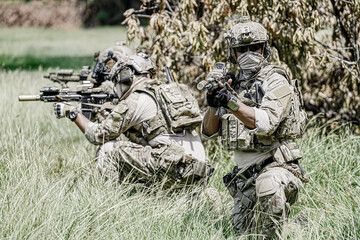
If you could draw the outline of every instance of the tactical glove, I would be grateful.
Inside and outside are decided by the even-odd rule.
[[[54,103],[53,105],[54,109],[54,113],[57,118],[69,117],[69,115],[71,111],[76,109],[76,107],[66,103]]]
[[[235,95],[231,94],[229,90],[225,88],[224,88],[222,89],[221,89],[215,98],[215,102],[216,102],[220,105],[218,106],[224,107],[231,110],[236,112],[237,111],[239,110],[238,99]]]
[[[218,108],[219,106],[218,102],[216,101],[216,97],[219,91],[219,88],[217,88],[217,89],[211,92],[211,95],[208,91],[206,97],[206,98],[208,106]]]
[[[219,105],[217,106],[221,106],[227,108],[227,105],[232,96],[232,94],[227,90],[229,89],[223,88],[217,93],[217,95],[215,97],[215,102]]]

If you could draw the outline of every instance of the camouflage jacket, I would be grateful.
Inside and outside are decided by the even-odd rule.
[[[160,109],[157,105],[156,99],[150,89],[152,85],[159,85],[158,81],[151,79],[143,78],[138,80],[131,90],[131,92],[124,100],[120,101],[103,122],[97,124],[95,123],[90,123],[85,130],[85,135],[90,142],[94,144],[102,144],[105,142],[118,138],[121,134],[125,134],[131,141],[145,145],[158,134],[168,133],[165,121]],[[152,104],[151,107],[142,106],[138,106],[139,98],[146,98],[147,95],[148,101],[140,101],[145,104]],[[142,110],[140,109],[148,109],[141,114]],[[146,92],[148,94],[142,94],[142,92]]]

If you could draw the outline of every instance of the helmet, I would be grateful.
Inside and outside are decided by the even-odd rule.
[[[98,61],[100,62],[104,62],[108,60],[108,53],[111,51],[113,54],[112,59],[116,60],[116,61],[120,59],[120,58],[124,58],[126,57],[134,54],[132,50],[128,47],[124,45],[126,44],[122,42],[116,42],[115,46],[111,47],[108,48],[99,53],[98,57]]]
[[[265,28],[259,23],[251,21],[249,16],[244,16],[239,19],[239,23],[230,28],[228,32],[224,34],[225,41],[229,47],[229,62],[236,63],[235,49],[239,47],[262,44],[265,48],[265,51],[263,53],[265,58],[268,58],[270,55],[270,49],[267,43],[269,37]]]
[[[135,71],[135,73],[140,74],[147,74],[154,75],[156,70],[156,67],[154,63],[147,54],[140,52],[135,55],[129,56],[129,58],[125,61],[125,65],[128,66],[132,67]]]
[[[126,81],[132,80],[132,79],[134,75],[138,75],[149,74],[151,78],[155,73],[156,69],[155,65],[148,55],[140,52],[134,55],[129,56],[125,58],[121,58],[120,60],[115,63],[109,74],[110,79],[116,83],[117,82],[123,82],[126,78]]]
[[[115,91],[120,97],[127,91],[128,91],[134,80],[134,76],[139,75],[148,74],[151,78],[155,73],[156,69],[155,65],[151,60],[147,54],[141,53],[137,53],[139,54],[129,56],[121,59],[115,63],[111,70],[109,75],[109,79],[113,81],[115,85]],[[136,82],[136,77],[135,80]]]
[[[94,61],[96,62],[93,71],[92,78],[93,78],[99,83],[111,79],[109,75],[111,70],[116,62],[133,54],[132,50],[129,47],[125,46],[125,42],[116,42],[115,46],[107,48],[101,52],[96,52],[94,55]]]

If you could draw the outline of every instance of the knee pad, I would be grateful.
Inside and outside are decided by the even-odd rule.
[[[259,176],[259,177],[256,181],[256,193],[261,205],[263,209],[268,209],[271,213],[276,214],[282,213],[286,207],[286,197],[284,191],[283,185],[279,182],[277,180],[270,172],[265,172]]]
[[[269,196],[273,195],[277,190],[279,187],[274,178],[269,172],[266,172],[262,174],[256,179],[256,194],[258,198]]]

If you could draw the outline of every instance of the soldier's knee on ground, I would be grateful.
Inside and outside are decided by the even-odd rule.
[[[110,141],[108,142],[107,142],[100,146],[98,150],[96,155],[97,157],[101,157],[105,156],[109,154],[113,151],[114,145],[114,143],[117,141]]]
[[[96,164],[96,168],[104,168],[108,159],[111,155],[113,151],[113,148],[115,141],[110,141],[100,146],[96,154],[96,158],[97,162]]]

